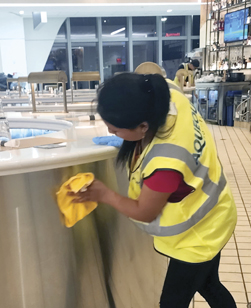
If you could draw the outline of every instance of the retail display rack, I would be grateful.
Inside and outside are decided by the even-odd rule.
[[[205,35],[206,43],[206,61],[204,68],[206,72],[222,73],[228,70],[242,70],[251,69],[251,0],[244,1],[242,0],[216,0],[210,1],[208,0],[206,12],[207,17],[206,24],[206,37]]]

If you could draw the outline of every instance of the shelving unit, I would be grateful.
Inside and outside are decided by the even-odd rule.
[[[242,1],[235,0],[207,0],[207,9],[206,32],[204,73],[209,74],[213,73],[216,76],[227,77],[229,68],[233,72],[242,71],[247,75],[249,70],[251,76],[251,45],[246,45],[248,36],[251,36],[251,24],[247,24],[247,17],[251,15],[251,0]],[[251,82],[245,76],[245,81],[228,81],[228,78],[223,78],[223,82],[196,83],[196,93],[198,97],[198,109],[205,120],[220,125],[227,125],[232,126],[234,122],[234,116],[233,112],[234,108],[234,97],[245,95],[251,90]],[[225,23],[225,15],[229,13],[241,10],[242,9],[249,9],[243,12],[237,13],[231,21],[228,14],[228,22],[230,23]],[[250,68],[243,66],[243,59],[244,55],[246,59],[250,58]],[[227,33],[229,37],[229,42],[224,43],[224,38]],[[232,39],[239,39],[233,43]],[[221,7],[228,3],[227,7]],[[226,28],[226,24],[228,24],[229,28]],[[231,5],[228,4],[231,1]]]
[[[226,67],[224,69],[219,65],[220,61],[222,63],[223,61],[228,62],[228,68],[232,68],[234,70],[244,70],[248,69],[244,67],[233,68],[233,63],[241,63],[245,57],[246,60],[251,59],[251,51],[249,51],[250,45],[245,45],[247,41],[244,35],[245,31],[245,27],[248,27],[247,31],[249,37],[251,34],[251,24],[246,24],[247,17],[250,16],[251,0],[242,1],[235,0],[233,1],[227,0],[228,6],[223,8],[222,9],[222,4],[226,1],[218,0],[207,0],[206,38],[206,62],[204,67],[206,72],[212,72],[217,74],[222,72]],[[218,28],[219,22],[225,19],[225,14],[236,11],[242,9],[249,9],[249,15],[245,16],[243,26],[243,40],[236,42],[224,43],[224,30]],[[217,30],[213,30],[213,23],[217,23]],[[220,9],[213,10],[213,6],[215,7],[217,4]],[[230,1],[232,4],[228,5]]]

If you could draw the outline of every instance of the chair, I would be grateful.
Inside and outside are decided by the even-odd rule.
[[[98,81],[100,84],[100,75],[99,71],[88,71],[86,72],[74,72],[72,73],[71,84],[71,90],[72,104],[73,102],[73,83],[76,82],[76,89],[78,89],[78,81],[88,81],[89,83],[89,89],[90,87],[90,81]]]
[[[143,63],[142,63],[136,68],[134,72],[140,74],[159,74],[166,78],[166,71],[162,67],[157,64],[153,62],[145,62]]]

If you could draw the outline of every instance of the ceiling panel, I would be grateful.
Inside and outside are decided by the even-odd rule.
[[[97,1],[93,4],[89,4],[81,3],[83,4],[71,3],[52,3],[48,4],[44,3],[42,4],[36,3],[36,5],[27,3],[19,4],[8,3],[8,5],[1,2],[0,0],[0,15],[6,15],[9,13],[13,13],[19,15],[19,11],[24,11],[23,18],[32,17],[32,12],[37,11],[46,11],[49,18],[56,17],[94,17],[102,16],[106,17],[113,16],[155,16],[178,15],[200,15],[200,5],[197,1],[189,3],[187,0],[186,3],[166,3],[157,3],[151,4],[146,2],[141,4],[137,3],[115,4],[104,3],[99,5]],[[167,10],[172,10],[172,12],[167,12]]]

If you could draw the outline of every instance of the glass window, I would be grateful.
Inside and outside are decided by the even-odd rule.
[[[73,70],[74,72],[89,71],[98,71],[99,69],[98,47],[98,45],[99,44],[90,42],[91,43],[72,43],[72,52]]]
[[[72,39],[91,39],[96,38],[96,18],[70,18],[71,38]]]
[[[193,22],[192,35],[200,35],[200,15],[194,15],[193,18]]]
[[[133,38],[138,39],[136,38],[155,37],[156,35],[156,17],[133,17],[132,20]]]
[[[106,79],[112,76],[117,73],[121,72],[128,71],[127,60],[127,42],[103,42],[103,47],[104,75],[104,79]]]
[[[58,32],[56,39],[65,39],[66,37],[66,22],[64,22],[61,26]]]
[[[72,58],[73,70],[74,72],[91,71],[99,71],[98,45],[99,44],[95,43],[89,42],[91,43],[72,43]],[[78,89],[92,88],[93,89],[95,88],[95,84],[98,84],[98,81],[91,81],[89,85],[89,82],[78,82]]]
[[[172,80],[174,79],[177,70],[180,64],[184,61],[185,55],[186,45],[186,41],[180,40],[182,41],[172,40],[167,40],[162,42],[162,65],[166,72],[168,78]]]
[[[196,40],[192,40],[192,49],[199,48],[200,44],[200,40],[198,39],[194,39]]]
[[[186,26],[185,23],[186,19],[185,16],[167,16],[161,18],[162,22],[162,36],[166,37],[175,36],[181,36],[186,35],[185,26]]]
[[[156,54],[157,42],[155,41],[146,41],[148,42],[140,41],[134,41],[133,44],[133,69],[135,70],[137,66],[144,62],[148,61],[157,63],[156,62]]]
[[[67,75],[68,79],[67,88],[68,88],[70,83],[69,80],[68,58],[67,51],[67,44],[65,43],[54,43],[51,50],[44,68],[44,72],[45,71],[62,70],[63,72],[64,70]]]
[[[110,37],[125,37],[127,36],[126,29],[126,17],[110,17],[108,18],[102,18],[102,36],[103,38]]]

